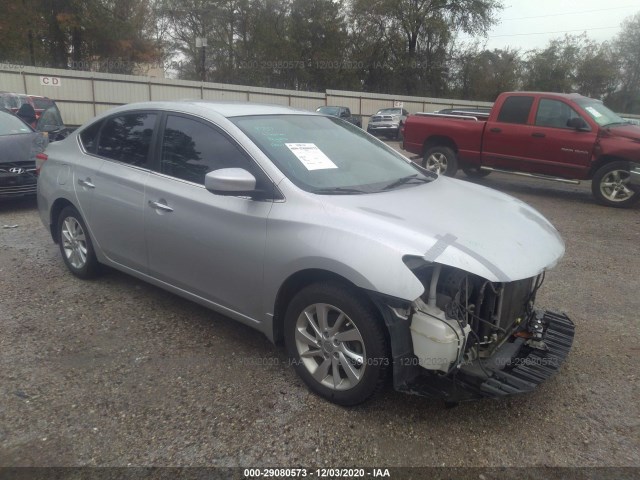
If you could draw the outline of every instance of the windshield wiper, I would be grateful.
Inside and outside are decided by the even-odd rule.
[[[616,125],[626,125],[631,123],[627,121],[623,121],[621,122],[613,122],[603,125],[604,128]]]
[[[433,180],[425,177],[418,177],[418,174],[414,174],[405,177],[401,177],[401,178],[389,184],[382,188],[382,190],[389,190],[402,185],[414,183],[424,183],[429,182]]]
[[[313,190],[313,193],[320,194],[333,194],[342,195],[361,194],[368,193],[365,191],[360,189],[348,187],[329,187],[325,188],[321,188]]]

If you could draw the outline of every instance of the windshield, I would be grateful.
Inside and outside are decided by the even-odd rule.
[[[576,101],[598,125],[604,127],[619,124],[626,124],[627,122],[621,117],[609,109],[602,103],[596,100],[585,98],[576,100]]]
[[[320,107],[315,111],[326,115],[338,116],[339,114],[339,107],[335,107],[328,106],[324,107]]]
[[[34,108],[38,110],[42,110],[47,109],[55,105],[53,101],[54,100],[48,99],[50,98],[35,97],[31,97],[33,101],[34,107]]]
[[[381,109],[375,114],[378,115],[401,115],[401,113],[402,113],[400,109]]]
[[[31,133],[32,131],[24,122],[10,113],[0,112],[0,136]]]
[[[62,120],[61,115],[57,106],[52,106],[43,112],[39,119],[37,124],[36,129],[40,131],[49,131],[59,129],[64,127],[64,124]]]
[[[433,178],[389,147],[368,135],[359,128],[338,119],[312,115],[266,115],[230,118],[295,185],[309,192],[325,194],[348,194],[371,193],[428,181]]]

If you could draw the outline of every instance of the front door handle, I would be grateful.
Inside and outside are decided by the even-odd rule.
[[[148,203],[152,208],[168,212],[172,212],[173,210],[172,208],[167,205],[166,204],[150,200]]]
[[[494,127],[495,128],[491,128],[490,131],[496,133],[501,133],[502,131],[502,129]]]
[[[539,132],[534,132],[536,133],[532,133],[532,137],[543,138],[547,136],[543,133]]]
[[[88,176],[87,179],[83,180],[82,179],[78,179],[78,184],[84,187],[91,188],[91,189],[95,188],[95,186],[92,182],[91,184],[91,180]]]

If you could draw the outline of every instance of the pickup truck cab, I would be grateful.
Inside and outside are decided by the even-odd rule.
[[[348,107],[340,106],[324,106],[316,108],[316,112],[325,115],[334,116],[342,119],[358,127],[362,128],[362,122],[360,118],[353,115]]]
[[[486,120],[472,115],[419,114],[410,116],[405,123],[402,148],[410,152],[422,155],[424,168],[452,177],[460,167],[470,177],[482,177],[493,171],[498,171],[573,183],[585,180],[592,180],[592,192],[597,201],[607,206],[628,207],[640,199],[640,188],[631,178],[631,171],[640,166],[640,127],[629,123],[607,108],[600,101],[576,94],[567,94],[528,92],[514,92],[500,94]]]

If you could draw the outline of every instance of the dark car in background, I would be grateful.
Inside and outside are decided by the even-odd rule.
[[[37,168],[36,161],[46,159],[43,153],[48,143],[47,136],[41,132],[36,132],[21,120],[5,109],[0,109],[0,198],[17,197],[28,195],[35,195],[37,187]]]
[[[338,117],[355,125],[362,128],[362,122],[360,118],[352,115],[348,107],[340,106],[324,106],[316,109],[316,113]]]

